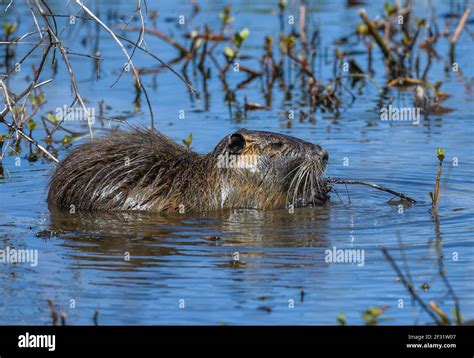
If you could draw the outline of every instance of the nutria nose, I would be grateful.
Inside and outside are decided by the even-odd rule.
[[[322,158],[320,160],[325,164],[327,163],[329,156],[328,152],[325,149],[318,145],[314,145],[312,149],[312,155],[316,155],[318,158]]]
[[[327,163],[329,158],[329,156],[328,152],[324,149],[322,149],[322,159],[324,163]]]

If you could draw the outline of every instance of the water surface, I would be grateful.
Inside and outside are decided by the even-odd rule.
[[[436,241],[442,240],[446,273],[460,301],[464,318],[474,319],[474,252],[473,248],[474,188],[474,147],[472,77],[472,39],[464,33],[455,51],[464,78],[443,71],[444,63],[436,60],[430,73],[433,82],[443,80],[443,90],[453,95],[445,103],[453,112],[427,117],[418,127],[410,123],[381,122],[377,112],[379,96],[375,87],[367,86],[352,105],[346,107],[339,118],[331,114],[317,113],[316,123],[294,120],[289,126],[284,112],[296,106],[297,99],[288,102],[279,91],[274,91],[272,110],[248,112],[247,118],[229,113],[221,83],[215,79],[208,82],[209,104],[207,111],[203,100],[191,100],[183,84],[168,72],[143,76],[153,104],[157,128],[179,142],[193,132],[193,150],[204,153],[211,150],[223,136],[241,127],[285,133],[320,144],[330,152],[328,175],[370,181],[401,191],[418,200],[416,205],[406,206],[401,214],[398,206],[389,203],[390,195],[364,188],[339,186],[328,207],[296,209],[292,214],[285,210],[262,211],[244,210],[214,213],[154,214],[141,213],[73,215],[49,211],[45,201],[47,184],[53,164],[44,160],[29,163],[22,153],[20,166],[15,166],[15,155],[5,157],[3,162],[8,175],[0,181],[0,247],[38,249],[39,266],[0,264],[0,324],[50,324],[49,298],[65,313],[69,324],[91,324],[95,310],[99,309],[99,324],[336,324],[338,314],[345,313],[348,324],[364,324],[362,314],[369,306],[386,307],[381,324],[432,324],[429,317],[415,305],[381,252],[382,247],[388,248],[398,263],[402,265],[399,236],[414,285],[423,299],[436,301],[450,315],[453,304],[438,273]],[[129,123],[148,125],[149,116],[144,103],[139,113],[133,113],[132,77],[127,74],[111,89],[124,61],[116,46],[105,33],[100,33],[101,52],[105,58],[100,82],[93,79],[93,66],[89,58],[78,57],[73,60],[82,94],[92,105],[105,100],[108,115],[126,117]],[[264,36],[278,31],[275,1],[233,2],[236,30],[248,26],[252,34],[242,51],[252,56],[259,57]],[[322,30],[322,47],[333,46],[335,40],[353,30],[358,21],[357,8],[346,8],[344,1],[311,1],[311,22]],[[61,69],[46,91],[45,111],[70,103],[70,89],[65,69]],[[164,20],[192,11],[188,1],[149,3],[150,8],[159,10],[158,25],[171,34],[179,34],[175,24]],[[325,251],[334,247],[364,249],[364,265],[327,263]],[[436,147],[446,148],[438,215],[433,215],[428,194],[433,188],[437,170]],[[209,25],[218,28],[223,1],[210,1],[201,5],[202,11],[191,26]],[[177,55],[175,49],[148,35],[147,46],[168,61]],[[134,7],[127,1],[103,1],[99,7],[102,13],[115,9],[126,16]],[[88,43],[81,42],[88,30],[83,28],[65,35],[77,51],[88,52]],[[31,27],[26,6],[17,6],[8,14],[10,22],[22,17],[20,28],[26,31]],[[238,94],[240,102],[246,94],[251,101],[264,102],[259,83],[255,82]],[[389,94],[399,106],[412,106],[412,93],[393,90]],[[443,25],[445,14],[451,11],[448,2],[435,2],[437,20]],[[318,72],[321,78],[331,78],[332,62],[321,59]],[[374,58],[375,78],[383,84],[385,73],[379,54]],[[134,62],[140,66],[152,69],[156,64],[143,54],[137,53]],[[25,74],[20,72],[9,84],[18,91],[25,85]],[[371,2],[366,7],[371,17],[382,11],[384,2]],[[98,135],[110,132],[109,123],[96,123]],[[429,11],[429,2],[416,2],[420,16]],[[444,57],[448,50],[448,41],[441,41],[437,49]],[[190,76],[194,85],[202,91],[201,78]],[[59,150],[58,156],[63,159],[76,143],[72,147]],[[235,84],[243,79],[231,74],[228,81]],[[365,67],[366,54],[354,56]],[[82,123],[70,124],[71,128],[86,130]],[[182,108],[186,114],[184,120],[178,117]],[[246,62],[250,67],[257,62],[255,58]],[[427,292],[419,288],[429,282]]]

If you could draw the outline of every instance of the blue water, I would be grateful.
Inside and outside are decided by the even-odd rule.
[[[443,81],[442,90],[452,95],[443,105],[454,111],[424,119],[419,126],[404,122],[381,122],[378,115],[379,97],[376,87],[368,83],[352,105],[350,95],[344,95],[340,116],[317,112],[315,124],[295,118],[289,126],[286,114],[289,109],[298,109],[299,93],[288,101],[275,85],[271,110],[248,112],[245,118],[234,109],[231,114],[224,100],[225,94],[214,67],[208,85],[209,107],[202,98],[191,97],[182,82],[166,70],[142,76],[152,102],[156,128],[179,142],[193,134],[192,149],[202,153],[210,151],[220,139],[239,127],[280,132],[320,144],[329,151],[328,176],[367,180],[398,190],[419,200],[400,214],[398,206],[387,203],[391,195],[365,188],[340,186],[329,207],[296,209],[293,215],[284,210],[154,215],[144,213],[76,215],[50,213],[45,202],[47,182],[54,164],[43,159],[29,163],[26,146],[21,155],[6,155],[3,160],[6,177],[0,180],[0,247],[38,249],[38,265],[0,263],[0,324],[50,324],[49,298],[67,315],[67,324],[91,324],[95,309],[99,309],[99,324],[336,324],[338,314],[345,313],[348,324],[364,324],[362,314],[368,307],[385,307],[380,324],[433,324],[431,318],[414,303],[380,250],[385,246],[403,269],[403,251],[415,289],[425,302],[434,301],[451,317],[454,304],[438,274],[436,240],[442,240],[446,274],[460,301],[463,318],[474,319],[474,222],[474,161],[472,37],[464,31],[456,47],[456,59],[463,74],[444,72],[444,60],[435,60],[429,73],[430,82]],[[127,123],[149,125],[150,118],[143,96],[140,111],[134,112],[133,75],[125,72],[118,83],[111,87],[126,60],[117,46],[105,32],[100,32],[99,47],[103,60],[100,80],[96,82],[91,58],[71,56],[80,89],[89,106],[98,107],[98,101],[105,101],[107,116],[124,117]],[[321,48],[329,48],[327,59],[320,55],[315,70],[321,80],[331,79],[334,40],[353,32],[359,20],[358,7],[347,8],[344,1],[320,1],[310,2],[309,25],[321,30]],[[243,64],[257,69],[264,37],[268,34],[278,35],[277,1],[233,1],[234,31],[248,27],[251,33],[241,52],[251,57]],[[35,118],[73,101],[65,66],[59,61],[57,76],[47,68],[41,78],[54,80],[44,87],[47,101]],[[158,10],[158,28],[186,44],[176,17],[192,13],[189,1],[148,1],[148,8]],[[74,51],[90,54],[94,41],[94,26],[78,26],[63,32],[64,43]],[[200,1],[201,11],[186,28],[203,30],[203,23],[218,31],[224,1]],[[364,266],[345,263],[332,264],[325,261],[325,251],[334,247],[364,249]],[[446,151],[437,216],[432,214],[429,192],[433,190],[437,169],[436,148],[442,146]],[[18,21],[20,34],[34,28],[27,6],[17,2],[1,20]],[[179,54],[174,48],[147,33],[146,47],[168,62]],[[103,1],[90,6],[104,15],[113,8],[126,18],[135,10],[129,1]],[[258,79],[236,93],[241,106],[246,95],[251,102],[265,103]],[[60,160],[78,144],[87,141],[87,125],[69,122],[65,127],[85,134],[83,138],[67,148],[57,145]],[[398,106],[412,106],[413,92],[390,89],[387,94]],[[442,28],[450,11],[449,2],[433,1],[437,23]],[[18,93],[25,85],[31,67],[25,66],[8,83]],[[385,84],[385,72],[379,51],[374,49],[374,81]],[[97,135],[107,134],[116,125],[126,130],[129,125],[106,121],[93,123]],[[160,65],[138,51],[133,58],[137,67],[151,69]],[[50,1],[52,8],[65,15],[77,12],[73,2],[66,9],[61,1]],[[371,18],[383,11],[382,0],[364,5]],[[189,80],[203,94],[202,77],[188,68]],[[424,16],[430,12],[429,1],[415,1],[417,15]],[[449,48],[448,39],[441,39],[435,49],[446,60]],[[245,79],[245,75],[230,71],[227,78],[231,87]],[[367,54],[352,56],[365,69]],[[290,2],[288,14],[297,13],[297,2]],[[27,51],[29,45],[18,45],[18,58]],[[135,41],[139,33],[122,33]],[[38,139],[45,137],[39,128],[35,133]],[[185,110],[185,119],[179,119],[179,110]],[[425,292],[420,287],[427,282],[430,288]],[[38,63],[38,53],[28,61]],[[106,23],[117,27],[117,18]],[[15,166],[16,157],[20,157],[20,166]],[[180,71],[183,63],[172,66]],[[58,19],[60,29],[66,20]]]

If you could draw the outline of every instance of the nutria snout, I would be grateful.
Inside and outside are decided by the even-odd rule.
[[[329,198],[323,178],[328,156],[327,151],[320,146],[290,136],[269,132],[241,129],[223,138],[211,153],[201,155],[179,145],[159,132],[142,129],[135,129],[130,132],[116,132],[109,136],[93,140],[76,148],[56,167],[49,186],[48,203],[67,210],[98,211],[122,211],[133,210],[166,211],[172,210],[187,211],[215,210],[223,208],[255,208],[259,209],[280,208],[290,205],[299,206],[314,205],[326,202]]]

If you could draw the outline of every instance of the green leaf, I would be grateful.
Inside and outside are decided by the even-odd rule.
[[[358,23],[357,25],[357,29],[359,33],[359,34],[364,35],[368,35],[369,31],[367,26],[361,23]]]
[[[192,133],[190,133],[187,138],[183,140],[183,144],[187,147],[189,148],[192,143],[193,138]]]
[[[234,58],[235,56],[235,52],[231,49],[233,48],[227,47],[224,50],[224,52],[225,56],[229,58]]]
[[[9,23],[5,21],[3,25],[4,31],[7,36],[15,32],[16,28],[17,28],[17,24],[16,23],[10,24]]]
[[[48,114],[47,112],[47,117],[49,121],[55,124],[59,121],[58,120],[56,116],[57,115],[55,115],[50,112]]]
[[[287,51],[291,50],[293,48],[296,41],[295,37],[291,35],[290,34],[287,38],[286,36],[285,43]]]
[[[37,95],[31,95],[30,94],[29,99],[32,105],[38,107],[36,106],[41,106],[45,101],[45,95],[43,92]]]
[[[339,325],[344,326],[345,326],[347,322],[346,321],[346,317],[344,313],[340,313],[337,317],[337,321]]]
[[[444,160],[445,154],[445,150],[441,147],[437,149],[437,156],[440,162],[442,162]]]
[[[199,38],[195,40],[194,48],[197,49],[199,49],[203,42],[204,41],[200,38]]]
[[[242,29],[239,33],[240,36],[243,42],[245,40],[248,38],[249,34],[250,33],[248,28],[246,28]]]
[[[65,135],[62,141],[64,145],[68,145],[68,144],[72,143],[72,137],[67,135]]]
[[[233,41],[234,45],[240,48],[243,42],[244,41],[248,38],[249,34],[249,29],[247,28],[245,28],[239,32],[234,34]]]
[[[402,41],[405,46],[409,46],[411,44],[411,40],[409,36],[405,33],[403,33]]]
[[[372,326],[377,325],[379,316],[384,312],[384,308],[378,307],[370,307],[365,311],[363,313],[363,318],[367,325]]]
[[[221,20],[224,25],[231,23],[235,20],[234,19],[230,14],[231,8],[230,6],[226,6],[220,14],[220,16]]]
[[[425,25],[426,23],[426,19],[423,18],[421,19],[416,18],[415,21],[415,22],[417,26],[417,27],[421,27]]]
[[[30,132],[34,130],[34,129],[38,127],[37,126],[36,122],[32,118],[27,122],[27,126],[30,131]]]
[[[387,0],[384,5],[384,9],[387,16],[389,16],[397,13],[398,12],[398,8],[396,4],[391,5]]]

